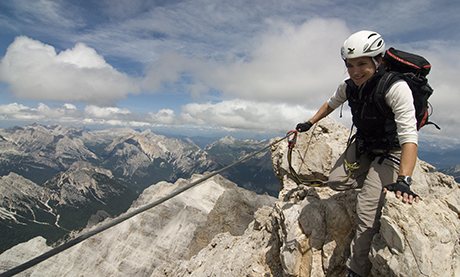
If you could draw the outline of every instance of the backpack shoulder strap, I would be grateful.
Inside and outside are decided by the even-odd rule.
[[[380,112],[381,112],[385,115],[389,115],[392,112],[390,108],[386,103],[385,100],[385,96],[391,86],[396,82],[404,79],[401,75],[400,73],[389,71],[391,72],[385,72],[379,81],[373,95],[373,100]]]
[[[354,89],[356,89],[356,86],[351,79],[346,79],[348,80],[345,80],[346,85],[347,83],[346,89],[346,93],[347,99],[349,99],[351,94],[351,91]]]

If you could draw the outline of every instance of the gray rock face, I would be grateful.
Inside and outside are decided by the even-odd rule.
[[[112,215],[117,215],[126,210],[137,197],[129,190],[127,185],[115,178],[109,170],[93,166],[87,162],[76,162],[66,171],[58,174],[41,186],[17,174],[12,172],[5,176],[0,176],[0,234],[0,253],[18,243],[26,241],[38,235],[44,237],[50,242],[55,242],[64,236],[72,230],[84,227],[90,217],[98,211],[105,211]]]
[[[272,206],[276,199],[269,196],[256,194],[238,187],[233,183],[219,176],[215,176],[199,186],[195,187],[160,205],[83,242],[52,258],[28,270],[24,275],[30,276],[162,276],[166,272],[171,271],[170,264],[176,261],[187,260],[208,246],[213,238],[225,234],[238,237],[243,235],[249,224],[253,221],[255,211],[264,206]],[[170,193],[186,181],[180,180],[174,184],[162,182],[148,188],[143,193],[133,205],[131,209],[150,203]],[[25,257],[24,251],[29,251],[27,246],[23,244],[13,248],[0,255],[0,268],[4,270],[7,265],[18,264],[21,257]],[[29,242],[31,248],[47,249],[43,240],[35,239]]]
[[[9,175],[4,176],[0,176],[0,195],[2,196],[0,199],[0,219],[25,224],[25,222],[21,222],[21,219],[28,218],[35,220],[39,220],[36,216],[36,214],[33,208],[37,207],[42,207],[52,213],[52,209],[48,204],[50,191],[45,188],[38,186],[30,180],[26,179],[21,176],[11,172]]]
[[[383,210],[380,234],[374,240],[371,258],[374,266],[373,271],[375,276],[404,273],[399,276],[460,276],[460,197],[459,186],[452,177],[438,172],[432,172],[433,168],[427,163],[419,162],[419,172],[416,176],[414,187],[424,200],[414,205],[405,205],[399,201],[392,195],[387,197],[387,202]]]

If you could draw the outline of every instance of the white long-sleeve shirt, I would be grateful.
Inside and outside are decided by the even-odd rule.
[[[405,81],[401,80],[393,84],[385,95],[385,102],[391,109],[395,116],[395,120],[397,128],[397,132],[400,145],[402,145],[409,142],[418,144],[418,134],[416,126],[417,123],[415,115],[415,108],[413,104],[413,98],[412,93],[408,85]],[[335,109],[347,101],[346,90],[347,83],[342,82],[338,87],[334,94],[331,96],[327,102],[330,108]]]

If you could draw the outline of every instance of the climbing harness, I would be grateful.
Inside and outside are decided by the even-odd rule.
[[[186,185],[175,190],[170,194],[159,199],[149,204],[140,207],[130,212],[128,212],[120,216],[105,224],[103,224],[87,232],[80,235],[73,239],[34,258],[7,271],[0,273],[0,277],[7,277],[15,275],[36,265],[75,245],[87,239],[112,227],[125,221],[166,201],[188,190],[218,174],[250,159],[269,148],[287,138],[289,135],[288,135],[275,141],[261,149],[245,156],[239,160],[214,172],[208,174]]]
[[[299,185],[304,185],[310,187],[322,187],[327,186],[327,182],[317,179],[308,179],[299,175],[293,167],[292,164],[292,153],[297,141],[298,130],[292,130],[287,133],[286,137],[288,137],[288,150],[287,157],[289,169],[291,175],[295,182]],[[308,151],[316,124],[315,123],[315,127],[314,127],[305,151],[303,157],[299,156],[302,162],[301,167],[305,162],[304,157],[305,157]]]
[[[360,151],[360,146],[356,145],[355,161],[350,163],[346,157],[346,154],[348,151],[350,147],[356,139],[356,134],[352,135],[354,124],[353,124],[350,130],[350,133],[347,142],[347,146],[344,152],[345,157],[344,158],[343,163],[345,171],[348,174],[343,182],[348,182],[349,178],[351,178],[354,172],[359,169],[360,165],[360,163],[359,158],[361,154]]]
[[[354,142],[356,147],[355,152],[355,162],[350,162],[345,157],[343,165],[346,173],[347,171],[347,176],[344,182],[348,181],[349,178],[351,178],[354,172],[359,169],[360,165],[360,156],[366,153],[372,161],[378,157],[378,163],[382,164],[385,159],[390,161],[399,166],[400,164],[400,160],[397,156],[390,154],[390,149],[374,149],[370,150],[364,145],[364,141],[356,137],[357,135],[353,133],[354,123],[350,130],[349,139],[348,137],[347,146],[344,153],[347,153],[350,147]]]

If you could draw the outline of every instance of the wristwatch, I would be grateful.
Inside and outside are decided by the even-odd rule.
[[[398,182],[402,182],[409,186],[413,185],[412,184],[412,180],[411,176],[398,176],[397,180]]]

